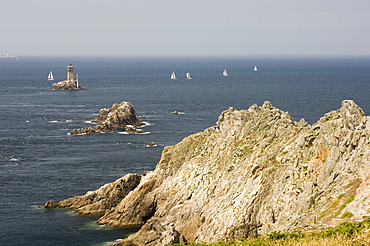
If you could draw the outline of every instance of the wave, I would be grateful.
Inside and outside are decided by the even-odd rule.
[[[52,120],[48,122],[50,123],[65,123],[76,122],[76,120],[70,119],[68,120]]]
[[[1,166],[3,167],[14,167],[20,165],[19,163],[11,163],[13,164],[7,164]]]
[[[131,133],[124,131],[122,132],[118,132],[118,134],[125,134],[123,135],[135,134],[144,135],[151,134],[151,132],[137,133]]]
[[[182,115],[187,113],[179,111],[178,111],[174,111],[170,113],[175,114],[181,114]]]
[[[8,156],[9,157],[4,156],[0,156],[0,159],[1,167],[12,167],[20,165],[21,158],[20,157],[16,157]]]
[[[146,125],[139,126],[142,127],[150,126],[155,125],[151,123],[146,121],[145,121],[142,122]]]
[[[90,120],[86,121],[84,121],[84,123],[91,124],[98,124],[100,123],[93,122]]]
[[[87,135],[87,133],[83,133],[79,134],[73,134],[77,136]],[[69,133],[68,131],[67,135],[71,135],[70,131]]]

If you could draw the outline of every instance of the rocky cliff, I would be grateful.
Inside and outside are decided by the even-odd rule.
[[[100,124],[96,128],[90,127],[80,129],[75,129],[70,133],[71,135],[100,133],[105,132],[105,133],[117,131],[118,128],[124,128],[129,133],[144,133],[143,129],[137,129],[138,126],[146,125],[141,120],[136,117],[135,109],[133,105],[129,102],[122,101],[124,102],[113,104],[111,108],[107,109],[101,109],[98,115],[92,122]]]
[[[289,114],[274,107],[267,101],[260,107],[253,105],[247,110],[228,109],[221,114],[215,126],[183,139],[180,143],[165,148],[156,169],[138,178],[129,186],[124,182],[117,186],[117,181],[85,195],[57,203],[49,202],[49,207],[69,207],[83,213],[105,212],[98,222],[104,224],[115,226],[142,226],[139,231],[114,245],[169,245],[181,241],[202,242],[212,242],[242,238],[258,233],[265,233],[275,230],[286,231],[307,230],[335,225],[339,220],[360,219],[370,217],[370,119],[352,100],[342,101],[342,107],[323,116],[317,123],[310,125],[303,120],[296,123]],[[103,199],[112,199],[116,202],[104,204]],[[131,173],[121,179],[126,180],[133,177]],[[100,203],[94,207],[95,200]],[[122,189],[131,191],[122,193]]]

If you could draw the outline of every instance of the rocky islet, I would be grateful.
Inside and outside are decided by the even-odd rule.
[[[145,125],[143,121],[137,118],[134,106],[129,102],[124,101],[122,102],[113,104],[111,108],[107,109],[108,108],[101,109],[97,117],[94,120],[90,121],[99,125],[96,127],[90,127],[79,129],[75,129],[70,132],[71,135],[94,134],[95,133],[105,133],[114,132],[120,129],[125,129],[129,133],[144,133],[143,129],[138,129],[137,127]]]

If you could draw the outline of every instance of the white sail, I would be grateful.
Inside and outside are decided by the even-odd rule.
[[[177,80],[174,70],[173,73],[171,75],[171,80]]]
[[[228,76],[228,75],[226,68],[223,72],[223,76],[226,76],[224,77]]]
[[[52,71],[50,71],[48,76],[48,80],[54,80],[53,74]]]
[[[258,71],[257,66],[255,66],[254,69],[254,71]]]
[[[190,75],[190,73],[186,73],[186,78],[188,79],[192,79]]]

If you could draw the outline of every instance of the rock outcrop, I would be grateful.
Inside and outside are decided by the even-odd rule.
[[[85,87],[81,87],[77,85],[76,84],[74,81],[69,81],[65,80],[67,81],[62,81],[52,84],[51,90],[85,90],[89,88]]]
[[[352,100],[342,101],[342,107],[338,110],[327,113],[316,123],[310,126],[303,119],[296,123],[289,114],[274,107],[267,101],[260,107],[253,105],[247,110],[228,109],[221,114],[216,125],[201,132],[185,138],[179,143],[165,148],[159,163],[154,171],[146,173],[132,190],[99,211],[107,211],[97,222],[113,226],[141,226],[140,231],[113,245],[168,245],[182,241],[199,242],[225,241],[248,237],[257,233],[267,233],[275,230],[284,231],[306,230],[332,226],[343,220],[354,219],[363,219],[370,216],[370,119]],[[84,205],[91,192],[74,203],[73,198],[57,203],[59,207],[78,207],[77,212],[90,210],[91,203]],[[94,192],[108,199],[116,192],[106,192],[101,189]]]
[[[136,128],[145,124],[142,121],[136,117],[135,110],[134,106],[129,102],[124,101],[119,104],[116,103],[112,105],[112,107],[108,109],[101,109],[97,117],[92,122],[100,124],[96,128],[89,127],[82,129],[75,129],[70,133],[71,135],[84,134],[103,133],[118,131],[116,129],[125,128],[126,132],[131,133],[143,133],[145,132],[141,129]]]
[[[139,183],[141,179],[141,175],[132,174],[128,174],[123,177],[119,179],[112,183],[106,184],[97,190],[88,192],[83,196],[78,196],[67,199],[60,202],[56,202],[52,200],[48,202],[43,206],[46,208],[67,208],[74,209],[79,213],[85,215],[92,215],[103,214],[113,207],[114,207],[132,190],[136,188]]]

